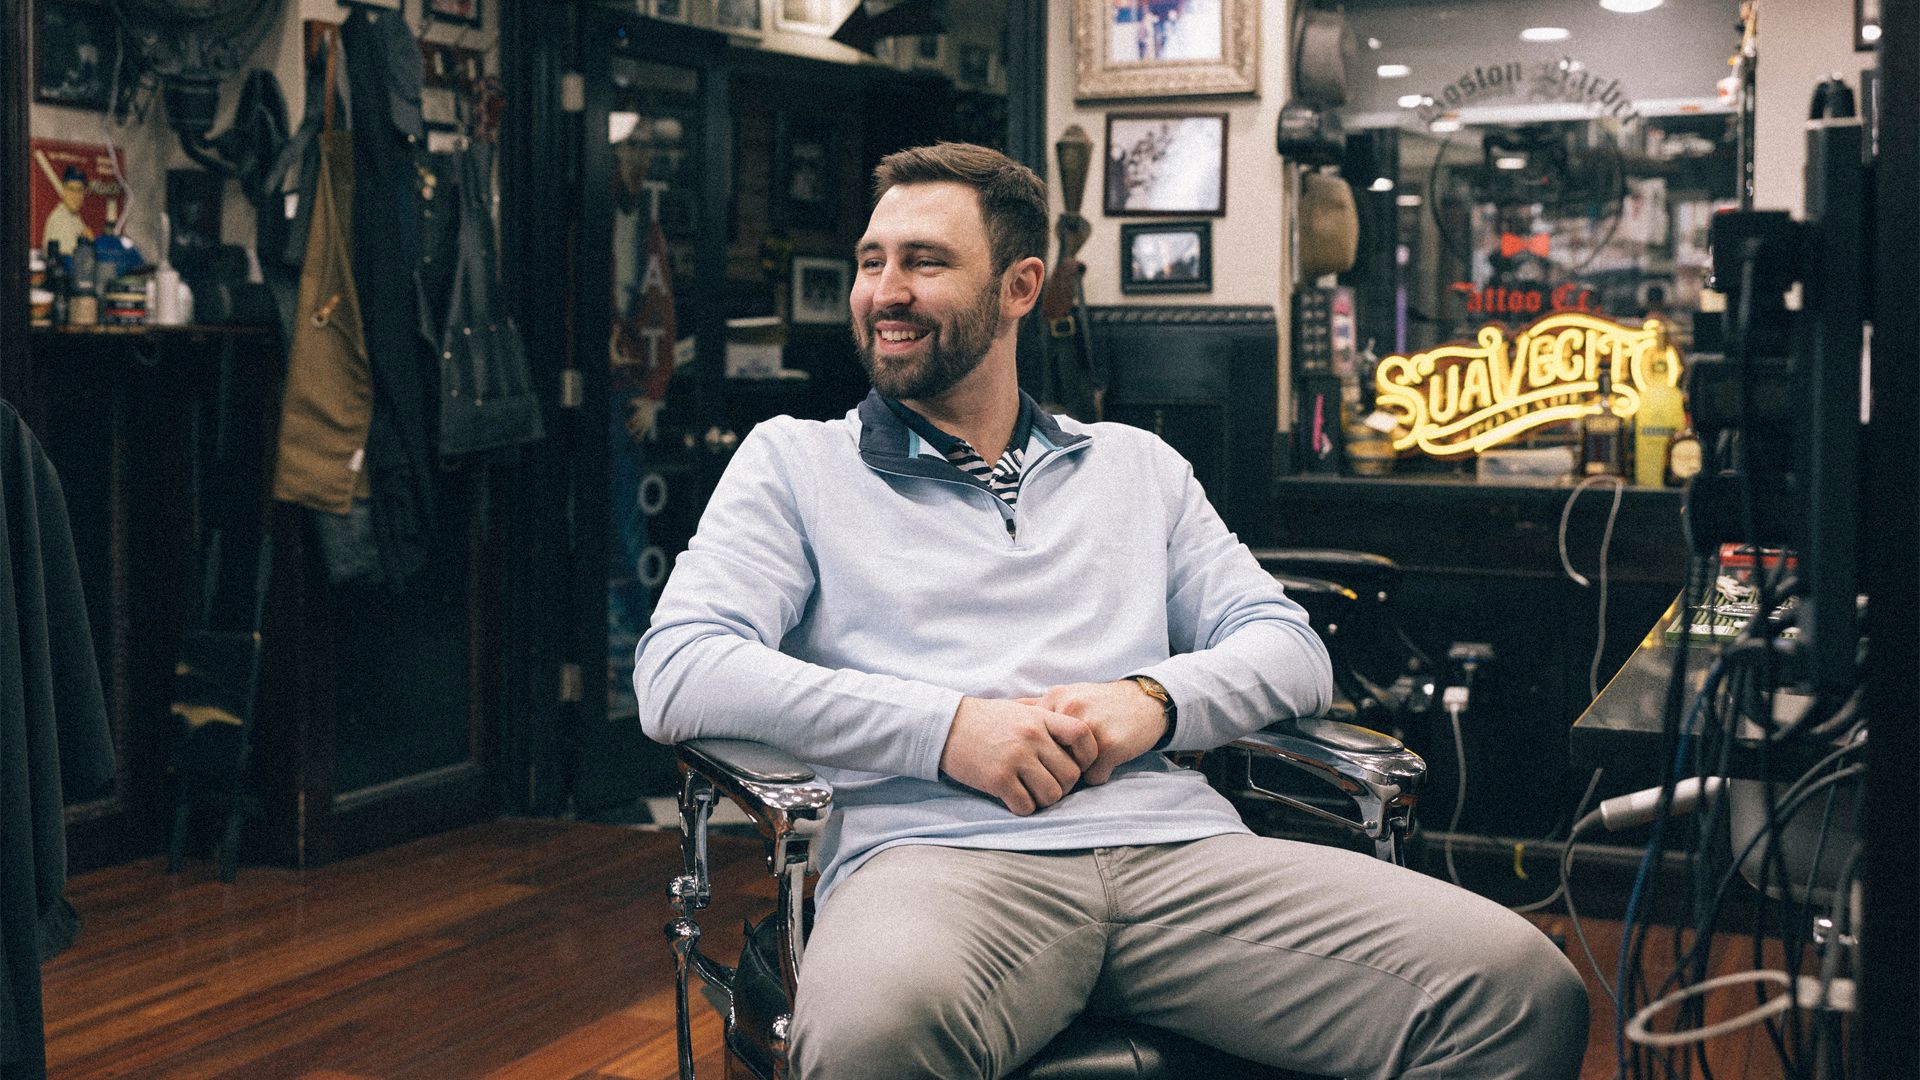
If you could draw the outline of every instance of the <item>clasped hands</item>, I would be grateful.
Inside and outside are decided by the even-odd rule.
[[[1014,699],[964,697],[954,715],[940,762],[941,771],[959,782],[1000,800],[1011,812],[1025,817],[1060,800],[1080,782],[1095,786],[1106,783],[1116,767],[1152,749],[1165,731],[1167,721],[1161,704],[1130,679],[1103,683],[1078,683],[1055,686],[1039,696]]]

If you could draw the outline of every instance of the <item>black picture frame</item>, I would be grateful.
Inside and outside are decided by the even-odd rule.
[[[1225,216],[1228,120],[1227,113],[1155,113],[1108,114],[1103,209],[1107,216],[1221,217]]]
[[[853,260],[841,257],[796,255],[792,258],[789,319],[795,325],[815,325],[846,326],[850,317],[849,296],[854,270]]]
[[[482,25],[482,0],[424,0],[428,15],[436,21],[478,28]]]
[[[837,224],[839,193],[835,181],[837,160],[837,125],[833,115],[810,109],[783,112],[778,116],[774,202],[776,209],[775,224],[791,229],[830,230]]]
[[[1172,222],[1126,223],[1121,225],[1119,258],[1121,291],[1126,294],[1206,293],[1212,290],[1211,222],[1206,220]]]
[[[92,0],[40,0],[36,5],[34,48],[34,85],[36,102],[104,112],[109,109],[115,66],[119,51],[117,18],[109,7]],[[120,89],[123,102],[137,79],[131,54],[120,62]]]
[[[1854,51],[1871,51],[1875,49],[1880,36],[1881,20],[1881,0],[1854,0],[1853,6],[1854,20]]]
[[[712,15],[712,27],[730,35],[758,38],[764,33],[765,17],[760,0],[713,0]]]

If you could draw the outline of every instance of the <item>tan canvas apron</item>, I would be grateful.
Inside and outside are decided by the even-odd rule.
[[[352,271],[351,228],[353,181],[351,132],[333,130],[334,97],[340,48],[337,32],[328,31],[323,130],[316,140],[320,159],[314,190],[308,243],[301,274],[280,427],[273,497],[332,513],[347,515],[356,497],[365,498],[369,490],[364,460],[373,406],[371,376]]]

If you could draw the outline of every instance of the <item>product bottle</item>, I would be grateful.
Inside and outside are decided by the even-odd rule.
[[[44,255],[39,249],[30,251],[30,325],[34,327],[45,327],[51,325],[51,294],[46,287],[46,267]]]
[[[1678,387],[1667,385],[1671,375],[1665,356],[1657,356],[1650,361],[1649,384],[1641,388],[1641,402],[1635,418],[1633,441],[1634,483],[1639,486],[1658,487],[1667,483],[1668,453],[1670,445],[1678,433],[1685,416],[1684,396]]]
[[[72,273],[68,306],[68,321],[70,325],[90,327],[98,323],[99,307],[93,246],[85,243],[79,243],[72,255]]]
[[[1702,470],[1704,462],[1702,444],[1691,422],[1690,414],[1683,414],[1681,425],[1667,446],[1665,480],[1667,486],[1681,486]]]
[[[68,310],[71,288],[66,262],[57,240],[49,240],[46,244],[46,255],[45,286],[52,296],[50,324],[55,327],[68,325]]]
[[[1613,411],[1614,397],[1610,372],[1603,369],[1599,372],[1595,403],[1584,418],[1582,441],[1585,475],[1622,475],[1622,419]]]

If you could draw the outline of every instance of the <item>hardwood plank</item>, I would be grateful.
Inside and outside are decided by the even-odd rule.
[[[94,1052],[112,1043],[142,1037],[156,1028],[192,1016],[206,1014],[292,978],[310,975],[374,950],[414,938],[432,936],[475,912],[528,896],[534,891],[526,886],[484,885],[456,898],[443,900],[415,910],[398,912],[360,927],[327,933],[313,939],[297,938],[283,945],[268,946],[191,973],[162,979],[153,1002],[128,1013],[116,998],[66,1015],[51,1013],[47,1027],[49,1052],[81,1054]],[[158,965],[139,965],[142,972]]]
[[[443,937],[398,943],[390,948],[240,1000],[220,1012],[217,1023],[230,1030],[249,1032],[248,1049],[265,1054],[277,1046],[257,1028],[308,1005],[328,1002],[349,987],[401,971],[459,944]],[[106,1080],[178,1064],[210,1044],[210,1023],[197,1015],[104,1047],[90,1054],[60,1053],[64,1065],[60,1074],[76,1080]]]
[[[484,1080],[550,1080],[578,1067],[580,1061],[613,1061],[632,1045],[657,1037],[663,1029],[659,1019],[629,1008],[600,1018],[572,1031],[505,1066],[487,1073]],[[672,1019],[669,1015],[665,1031],[672,1036]]]
[[[59,1080],[657,1080],[675,1077],[673,964],[660,930],[674,915],[663,889],[679,866],[676,835],[571,822],[503,820],[307,872],[246,868],[230,887],[191,873],[169,877],[154,859],[77,877],[68,892],[86,923],[79,943],[45,968],[51,1076]],[[742,921],[769,911],[774,888],[759,840],[717,835],[712,846],[716,900],[701,917],[704,951],[727,963],[739,953]],[[1764,1034],[1757,1029],[1714,1042],[1708,1057],[1717,1077],[1771,1080],[1782,1073]],[[1584,1080],[1613,1077],[1612,1013],[1584,959],[1575,953],[1595,1003]],[[702,1001],[694,1016],[696,1059],[703,1076],[721,1075],[722,1018]],[[1714,973],[1750,968],[1749,939],[1730,937],[1715,944]],[[1619,924],[1589,919],[1588,933],[1604,964],[1618,951]],[[1673,931],[1657,928],[1646,949],[1649,976],[1664,977]],[[1708,1003],[1709,1019],[1733,1015],[1751,1002],[1730,994]],[[1540,914],[1531,918],[1548,933],[1565,933],[1565,919]]]
[[[600,1075],[617,1080],[664,1080],[678,1075],[677,1037],[670,1027],[663,1035],[648,1040],[625,1055],[603,1067]],[[724,1031],[722,1017],[712,1009],[703,1006],[694,1012],[690,1027],[694,1044],[713,1056],[717,1067]]]

